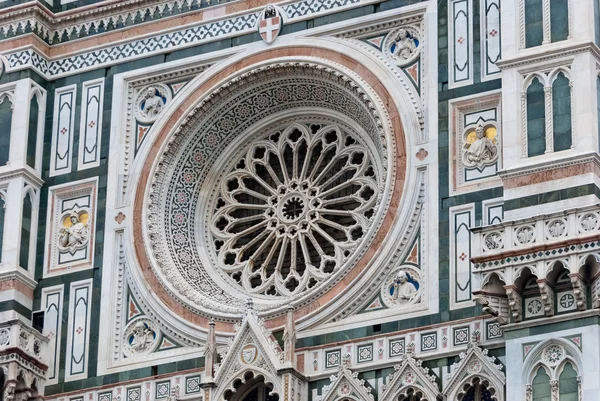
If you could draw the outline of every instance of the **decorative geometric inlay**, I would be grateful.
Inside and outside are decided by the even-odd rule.
[[[103,393],[99,394],[98,399],[98,401],[112,401],[112,392],[106,392],[108,393]]]
[[[466,327],[454,328],[453,331],[453,345],[455,346],[467,344],[469,341],[469,328],[468,326]]]
[[[194,376],[190,377],[186,377],[186,388],[185,393],[187,394],[200,392],[200,376]]]
[[[398,356],[404,354],[405,348],[405,340],[406,339],[402,338],[400,339],[390,340],[389,343],[389,356],[391,357]]]
[[[429,333],[421,335],[421,351],[428,351],[437,349],[437,333],[435,332],[431,332],[433,333]]]
[[[339,348],[338,350],[326,351],[325,354],[325,368],[327,369],[339,366],[341,362],[341,351]]]
[[[574,295],[570,292],[565,292],[567,293],[561,293],[557,294],[558,296],[558,302],[559,306],[558,310],[559,312],[573,310],[575,309],[575,299]]]
[[[137,387],[135,388],[131,388],[127,389],[126,396],[126,401],[141,401],[141,387]]]
[[[526,317],[533,317],[542,316],[543,314],[543,305],[539,297],[528,299],[524,302],[526,302]]]
[[[357,346],[357,359],[358,363],[373,361],[373,346],[372,344],[369,344],[365,345],[361,345]]]
[[[487,339],[489,340],[493,339],[502,338],[503,336],[503,332],[500,324],[496,322],[487,322],[486,325]]]
[[[166,382],[162,382],[156,383],[156,399],[159,399],[168,397],[170,393],[170,382],[168,381],[164,381]]]

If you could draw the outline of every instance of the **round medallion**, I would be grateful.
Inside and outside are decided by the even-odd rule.
[[[554,344],[545,348],[542,354],[542,360],[550,366],[556,366],[563,359],[565,355],[565,351],[563,347],[555,344]]]
[[[468,370],[469,374],[476,374],[482,371],[482,365],[480,361],[478,360],[474,360],[470,362],[467,367],[467,372]]]
[[[349,384],[345,382],[341,384],[338,391],[338,394],[342,396],[346,396],[350,394],[351,392],[351,388]]]
[[[416,374],[412,371],[407,371],[402,377],[401,381],[403,385],[411,385],[415,383],[416,381]]]
[[[143,317],[134,320],[126,326],[124,334],[124,345],[123,349],[125,356],[132,357],[153,352],[157,348],[159,341],[159,333],[153,322],[149,319]]]

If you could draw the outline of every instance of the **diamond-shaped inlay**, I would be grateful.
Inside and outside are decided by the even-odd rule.
[[[83,332],[83,328],[82,327],[78,327],[76,330],[77,334],[81,334]]]
[[[87,125],[91,128],[92,128],[97,124],[93,121],[89,121],[91,122]]]
[[[465,41],[465,40],[462,36],[457,39],[457,43],[461,44],[462,45]]]
[[[495,37],[498,33],[499,32],[494,29],[492,29],[489,33],[490,36]]]
[[[63,127],[60,132],[61,132],[62,136],[63,135],[68,131],[66,127]]]
[[[459,254],[459,258],[462,262],[463,261],[467,258],[467,256],[463,251],[460,256]]]

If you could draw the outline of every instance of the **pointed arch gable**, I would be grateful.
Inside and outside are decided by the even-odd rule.
[[[572,342],[564,338],[552,338],[538,343],[528,354],[523,363],[522,374],[522,382],[530,384],[537,371],[540,367],[544,368],[552,380],[557,379],[561,372],[565,362],[568,361],[572,363],[574,369],[578,372],[582,372],[583,366],[582,354],[578,347]],[[554,345],[562,348],[565,352],[557,358],[560,358],[556,364],[550,364],[543,355],[544,352]]]
[[[496,362],[496,358],[488,355],[488,350],[480,347],[475,343],[469,343],[468,352],[460,354],[460,361],[452,365],[444,387],[444,392],[448,400],[456,400],[457,395],[463,390],[465,384],[469,383],[473,383],[475,379],[489,383],[488,388],[492,387],[495,391],[492,398],[498,401],[504,401],[504,387],[506,383],[505,375],[502,371],[503,366]]]
[[[429,368],[423,367],[421,361],[416,359],[411,355],[405,354],[401,363],[394,366],[395,372],[388,376],[382,395],[379,399],[381,401],[392,401],[397,399],[399,395],[411,388],[422,392],[427,401],[434,401],[442,397],[436,381],[436,376],[430,373]]]
[[[330,384],[323,387],[321,395],[317,397],[317,401],[337,401],[343,399],[347,399],[359,401],[373,401],[374,397],[370,387],[365,386],[365,380],[358,378],[358,373],[351,370],[347,363],[344,363],[340,365],[337,375],[331,376],[330,380]]]

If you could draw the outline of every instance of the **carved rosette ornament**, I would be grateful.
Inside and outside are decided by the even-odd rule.
[[[172,99],[171,91],[167,85],[156,83],[154,84],[140,89],[135,100],[135,118],[141,123],[147,124],[152,123],[156,120]]]
[[[390,32],[385,39],[383,47],[385,55],[394,63],[399,67],[403,67],[408,65],[415,61],[419,57],[421,49],[420,43],[422,39],[422,33],[418,27],[411,25],[406,25],[398,28]]]

